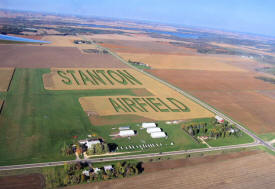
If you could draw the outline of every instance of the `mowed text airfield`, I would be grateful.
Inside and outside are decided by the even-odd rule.
[[[135,70],[129,68],[125,69],[104,68],[100,69],[84,68],[52,68],[50,73],[44,74],[43,79],[45,89],[52,90],[88,90],[97,89],[95,90],[104,89],[145,89],[151,95],[129,96],[122,95],[110,96],[92,96],[82,97],[78,100],[85,112],[93,112],[100,116],[110,115],[133,114],[156,120],[192,119],[194,118],[209,117],[213,116],[213,114],[184,96],[163,84]]]

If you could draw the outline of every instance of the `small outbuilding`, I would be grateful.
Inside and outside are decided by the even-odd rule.
[[[112,166],[113,165],[106,165],[105,167],[104,165],[104,170],[105,172],[113,169]]]
[[[92,146],[96,144],[100,144],[101,143],[100,140],[88,140],[86,143],[86,147],[87,145],[88,149],[92,147]]]
[[[118,130],[129,130],[131,128],[128,126],[123,126],[118,128],[120,129]]]
[[[156,123],[142,123],[142,128],[148,128],[157,127]]]
[[[217,115],[216,114],[215,119],[216,119],[218,123],[223,123],[224,121],[225,120],[221,117]]]
[[[147,128],[147,133],[150,133],[148,134],[155,132],[161,132],[161,129],[158,127],[154,127],[152,128]]]
[[[152,134],[151,132],[151,137],[154,138],[162,138],[166,137],[166,134],[163,132],[153,132]]]
[[[132,130],[122,130],[119,132],[119,136],[123,137],[134,136],[135,134],[136,133]]]

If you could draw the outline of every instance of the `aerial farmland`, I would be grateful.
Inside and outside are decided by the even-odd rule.
[[[252,40],[255,47],[246,47],[246,37],[228,32],[221,35],[219,31],[200,30],[182,27],[144,24],[134,22],[102,20],[92,20],[83,18],[33,14],[17,13],[21,20],[14,16],[14,11],[0,11],[5,17],[9,14],[12,18],[0,20],[0,31],[8,33],[10,40],[0,39],[0,163],[0,182],[7,186],[14,180],[14,185],[24,183],[30,188],[40,184],[40,188],[55,188],[83,183],[98,182],[91,185],[103,187],[112,179],[142,175],[124,180],[128,183],[135,183],[148,176],[145,182],[146,188],[155,185],[151,181],[153,177],[160,177],[161,187],[178,187],[183,183],[175,182],[195,173],[189,182],[184,182],[186,187],[198,187],[193,183],[196,178],[204,179],[199,170],[207,170],[212,167],[221,166],[218,170],[208,172],[214,177],[222,179],[221,170],[230,167],[224,174],[225,178],[232,175],[238,164],[242,164],[242,170],[249,169],[249,178],[245,177],[245,172],[241,171],[231,179],[248,185],[250,179],[257,176],[261,166],[266,170],[265,176],[272,175],[259,183],[259,186],[268,186],[273,177],[273,169],[267,165],[273,163],[274,127],[274,75],[270,74],[269,64],[266,60],[261,62],[248,53],[261,53],[271,59],[272,53],[264,49],[265,45],[272,49],[271,44]],[[14,28],[9,26],[15,21],[32,27],[19,28],[21,32],[14,34]],[[172,175],[176,175],[172,185],[163,181]],[[239,40],[240,45],[230,45],[230,41]],[[254,165],[250,163],[262,159],[266,159]],[[120,180],[113,187],[120,188]],[[219,43],[220,39],[229,43]],[[35,178],[37,182],[32,182],[31,178]],[[211,180],[215,185],[219,182]],[[12,175],[21,175],[22,170],[23,177]]]

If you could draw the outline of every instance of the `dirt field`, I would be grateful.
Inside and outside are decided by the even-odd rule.
[[[163,42],[159,41],[154,42],[150,41],[151,42],[145,41],[136,41],[116,40],[101,40],[105,43],[101,44],[104,47],[108,48],[115,52],[124,53],[144,53],[163,54],[167,54],[188,55],[193,55],[197,54],[196,50],[188,48],[176,46],[172,45],[167,42]]]
[[[7,91],[10,83],[10,81],[14,71],[14,68],[0,68],[0,92],[4,92]]]
[[[275,99],[269,96],[275,89],[275,85],[255,79],[255,73],[229,72],[197,71],[175,70],[149,70],[149,72],[157,76],[190,93],[225,113],[244,124],[252,130],[260,134],[270,132],[274,132],[275,128],[274,124],[275,120],[274,114],[275,110]]]
[[[180,55],[165,55],[161,54],[129,53],[118,53],[119,57],[120,56],[127,61],[130,60],[135,61],[139,61],[146,64],[155,69],[178,69],[195,70],[199,70],[222,71],[232,71],[245,72],[245,70],[239,68],[228,64],[225,62],[236,61],[237,58],[227,57],[216,56],[202,55],[197,55],[193,56],[189,55],[188,56]]]
[[[0,188],[3,189],[25,189],[23,188],[32,189],[43,189],[44,187],[44,179],[42,175],[38,174],[32,174],[28,175],[22,175],[14,176],[0,177]]]
[[[232,155],[225,157],[214,156],[214,160],[209,159],[209,161],[205,162],[205,157],[201,158],[203,162],[202,164],[199,159],[194,162],[190,160],[189,164],[195,164],[191,166],[185,166],[184,164],[178,167],[172,167],[172,169],[155,170],[152,172],[148,171],[148,173],[134,177],[103,182],[69,187],[67,188],[79,188],[83,189],[88,188],[110,188],[114,189],[123,188],[129,188],[133,189],[142,188],[150,188],[154,189],[165,188],[188,188],[193,189],[197,188],[206,189],[210,188],[215,189],[235,189],[242,188],[257,189],[262,188],[269,189],[274,188],[275,170],[274,163],[275,165],[275,157],[265,153],[257,153],[255,154],[250,154],[236,155],[240,157],[232,157]]]
[[[94,54],[96,53],[82,54],[77,48],[67,47],[53,47],[41,46],[19,45],[0,45],[0,56],[1,60],[0,63],[0,67],[8,67],[31,68],[39,68],[62,67],[99,67],[103,68],[112,67],[121,68],[126,66],[116,59],[110,55],[104,54]]]
[[[83,38],[79,36],[80,37],[74,36],[47,36],[43,37],[43,40],[52,42],[51,43],[43,45],[45,46],[62,47],[75,47],[82,51],[84,49],[96,49],[96,46],[93,44],[76,44],[75,45],[74,40],[83,40]]]

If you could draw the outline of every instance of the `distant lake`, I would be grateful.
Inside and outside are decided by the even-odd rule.
[[[0,34],[0,40],[11,41],[23,42],[32,43],[51,43],[47,41],[45,41],[37,40],[25,38],[18,37],[5,35]]]

